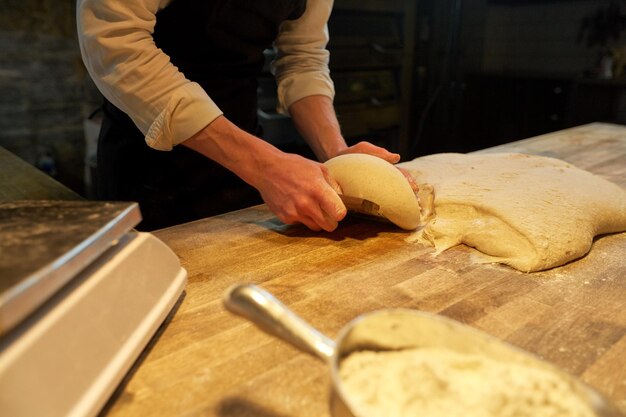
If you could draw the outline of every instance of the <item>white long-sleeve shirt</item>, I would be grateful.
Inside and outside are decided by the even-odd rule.
[[[167,6],[172,0],[78,0],[77,9],[78,36],[82,57],[87,69],[100,91],[108,100],[127,114],[145,136],[146,142],[150,147],[161,150],[167,150],[189,138],[220,116],[222,112],[200,85],[187,79],[170,61],[169,57],[156,46],[152,36],[156,22],[156,13]],[[329,54],[325,48],[328,41],[327,23],[332,7],[333,0],[308,0],[306,10],[299,19],[285,22],[280,26],[279,34],[274,44],[277,49],[277,57],[271,67],[278,84],[279,111],[287,115],[290,105],[302,98],[313,95],[323,95],[334,98],[334,89],[328,68]]]

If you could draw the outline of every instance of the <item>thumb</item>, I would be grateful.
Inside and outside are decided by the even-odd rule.
[[[327,169],[323,169],[323,175],[325,180],[330,186],[337,194],[342,194],[342,190],[340,185],[332,176],[328,171]]]

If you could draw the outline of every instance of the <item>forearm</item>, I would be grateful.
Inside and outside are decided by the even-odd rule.
[[[277,148],[239,128],[222,115],[182,144],[194,150],[215,161],[236,174],[251,185],[255,185],[255,176],[265,168],[269,161],[276,159],[281,153]],[[289,109],[298,130],[305,139],[321,162],[339,154],[347,149],[346,143],[341,134],[339,125],[330,98],[323,96],[309,96],[293,104]]]
[[[314,152],[318,159],[323,162],[339,154],[347,149],[347,145],[341,133],[341,130],[334,109],[333,104],[330,98],[322,95],[315,95],[306,97],[292,104],[289,109],[290,114],[297,129]]]
[[[224,117],[220,116],[199,132],[182,144],[217,162],[237,175],[258,190],[270,209],[286,224],[302,223],[313,230],[334,230],[337,226],[337,222],[345,216],[346,211],[336,192],[339,188],[338,184],[332,179],[324,165],[293,154],[284,153],[271,145],[238,128]]]
[[[207,126],[182,144],[211,159],[233,172],[243,180],[254,187],[258,187],[259,177],[259,172],[263,172],[268,164],[279,156],[281,152],[270,144],[250,134],[239,128],[223,116],[220,116]]]

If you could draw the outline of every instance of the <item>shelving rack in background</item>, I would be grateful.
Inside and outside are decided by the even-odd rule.
[[[414,56],[416,1],[406,0],[336,0],[329,23],[330,41],[328,47],[330,51],[330,68],[336,91],[335,106],[344,136],[349,144],[367,140],[402,154],[407,154],[412,108],[411,103],[414,79]],[[266,140],[284,147],[297,147],[303,143],[289,119],[275,113],[276,103],[275,81],[269,72],[259,83],[259,116]],[[272,59],[272,51],[267,51],[268,61]]]

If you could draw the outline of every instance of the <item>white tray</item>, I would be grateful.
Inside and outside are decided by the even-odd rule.
[[[92,416],[98,413],[173,307],[184,289],[187,274],[176,256],[165,244],[149,233],[129,232],[26,320],[0,341],[0,416]]]

